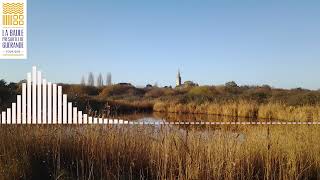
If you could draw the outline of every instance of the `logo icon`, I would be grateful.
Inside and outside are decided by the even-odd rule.
[[[24,24],[24,3],[3,3],[3,25],[6,26],[23,26]]]

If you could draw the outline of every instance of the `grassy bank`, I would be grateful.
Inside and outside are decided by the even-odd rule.
[[[270,119],[274,120],[297,121],[320,121],[320,106],[316,105],[317,106],[289,106],[284,104],[278,103],[259,104],[254,102],[250,102],[240,101],[242,102],[224,103],[219,104],[217,103],[210,103],[198,104],[190,103],[186,104],[165,102],[156,102],[153,107],[153,110],[157,112],[174,113],[185,114],[183,113],[200,114],[218,115],[225,116],[240,117],[257,119]]]
[[[0,179],[34,179],[38,178],[45,179],[315,179],[320,178],[320,145],[318,141],[320,134],[319,126],[287,126],[283,127],[277,126],[270,127],[269,135],[266,127],[239,127],[216,129],[190,129],[187,134],[180,130],[173,128],[154,129],[153,127],[145,127],[133,126],[129,127],[67,126],[1,126],[0,131]]]

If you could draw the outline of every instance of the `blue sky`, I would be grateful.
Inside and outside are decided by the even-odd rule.
[[[288,88],[301,87],[313,89],[320,89],[320,25],[319,21],[320,13],[320,1],[276,0],[261,1],[255,0],[156,0],[99,0],[79,0],[75,1],[57,0],[28,0],[28,60],[0,60],[0,77],[9,81],[17,81],[24,78],[34,64],[40,67],[47,79],[54,82],[79,83],[82,75],[86,75],[90,72],[106,74],[112,72],[114,82],[130,82],[136,85],[154,84],[156,82],[160,85],[174,85],[177,71],[180,67],[183,80],[192,80],[202,84],[223,84],[227,81],[233,80],[240,84],[248,84],[252,85],[269,84],[275,87]]]

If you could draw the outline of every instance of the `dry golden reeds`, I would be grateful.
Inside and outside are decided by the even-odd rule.
[[[42,179],[161,179],[301,179],[319,179],[320,159],[320,145],[318,141],[320,135],[319,126],[271,126],[268,132],[267,126],[253,127],[236,127],[231,129],[227,127],[216,130],[210,128],[194,129],[183,130],[176,128],[160,128],[141,126],[104,127],[100,126],[9,126],[0,128],[0,179],[32,179],[42,176]]]
[[[229,116],[238,117],[253,118],[266,119],[276,120],[291,121],[304,121],[302,122],[311,121],[320,121],[320,106],[290,106],[283,104],[279,103],[275,103],[259,104],[253,101],[241,101],[237,102],[215,103],[205,103],[201,104],[189,103],[186,104],[176,103],[156,102],[153,107],[154,112],[179,113],[204,114],[215,115]]]

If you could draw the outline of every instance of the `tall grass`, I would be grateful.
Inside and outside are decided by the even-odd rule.
[[[274,126],[268,131],[266,126],[260,127],[239,127],[211,128],[207,127],[184,129],[164,127],[160,128],[144,126],[101,127],[97,126],[1,126],[0,130],[0,179],[34,179],[38,178],[45,179],[320,179],[320,146],[319,142],[320,132],[320,127],[312,126]]]
[[[310,106],[306,105],[302,106],[289,106],[281,103],[277,103],[259,104],[255,102],[247,101],[240,101],[238,102],[214,103],[205,103],[197,105],[193,103],[181,104],[183,103],[157,102],[154,104],[153,109],[155,112],[178,113],[204,114],[215,115],[231,116],[236,117],[254,118],[267,119],[281,120],[292,121],[320,121],[320,105]]]

